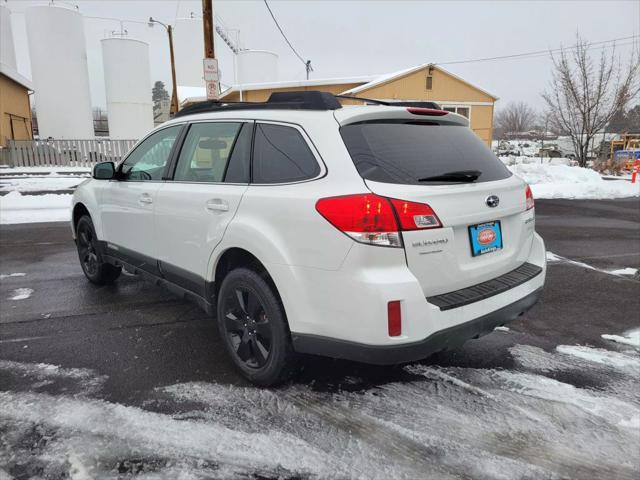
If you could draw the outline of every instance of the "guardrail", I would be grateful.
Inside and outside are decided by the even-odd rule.
[[[13,167],[38,166],[65,166],[88,167],[103,161],[119,161],[133,146],[137,140],[83,139],[75,140],[9,140],[7,147],[9,165]]]

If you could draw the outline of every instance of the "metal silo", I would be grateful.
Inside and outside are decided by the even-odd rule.
[[[149,53],[149,47],[147,43],[135,39],[115,37],[101,40],[102,48],[109,131],[109,137],[116,139],[139,139],[154,127],[151,88]]]
[[[177,83],[180,86],[204,87],[205,83],[203,77],[203,61],[204,53],[202,19],[198,18],[182,18],[176,20],[173,34],[174,40]]]
[[[8,8],[0,4],[0,62],[12,70],[17,70],[16,63],[16,59],[11,25],[10,12]]]
[[[238,76],[237,83],[241,85],[260,83],[268,83],[277,81],[277,71],[278,55],[272,52],[263,50],[240,50],[237,55],[237,62]]]
[[[26,22],[39,131],[40,138],[52,137],[59,139],[86,139],[94,137],[93,123],[83,19],[79,12],[66,7],[50,6],[34,6],[26,9]]]

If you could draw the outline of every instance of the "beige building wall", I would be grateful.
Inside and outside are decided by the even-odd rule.
[[[485,142],[490,146],[493,132],[493,109],[496,98],[454,76],[435,67],[425,67],[403,77],[392,79],[386,82],[361,91],[355,94],[360,97],[391,100],[435,101],[445,109],[457,109],[458,113],[464,112],[468,114],[471,129]],[[429,84],[426,77],[431,77]]]
[[[23,86],[4,75],[0,73],[0,146],[6,147],[9,139],[23,140],[32,138],[32,121],[28,90]]]
[[[432,101],[437,102],[442,108],[462,114],[469,118],[471,129],[490,147],[493,131],[493,120],[494,104],[497,99],[491,95],[455,76],[437,67],[425,67],[419,70],[400,76],[350,95],[366,98],[385,100],[399,100]],[[332,93],[337,95],[357,87],[365,85],[365,83],[347,83],[343,84],[316,85],[301,87],[285,87],[243,91],[243,101],[258,102],[266,101],[273,92],[284,91],[299,91],[318,90]],[[224,101],[240,101],[240,92],[234,91],[222,97]],[[343,104],[354,104],[358,101],[343,100]],[[428,82],[427,77],[432,77]]]

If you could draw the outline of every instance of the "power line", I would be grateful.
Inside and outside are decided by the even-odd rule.
[[[268,10],[276,26],[285,40],[288,45],[297,57],[305,66],[307,73],[307,79],[310,71],[314,71],[313,70],[310,59],[305,61],[303,57],[298,53],[289,40],[285,34],[283,30],[279,24],[267,1],[268,0],[264,0],[264,3]]]
[[[547,55],[563,51],[576,49],[580,46],[578,44],[567,47],[561,47],[553,49],[541,50],[509,55],[462,60],[458,61],[440,62],[434,63],[438,65],[447,65],[482,62],[522,58],[533,58]],[[608,44],[625,40],[636,39],[640,37],[640,35],[633,35],[631,36],[623,37],[597,42],[589,43],[588,46],[589,49],[599,45],[606,45],[601,48],[607,48]],[[627,45],[635,42],[627,42],[619,45]]]

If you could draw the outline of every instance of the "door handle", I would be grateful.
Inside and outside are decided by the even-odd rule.
[[[151,204],[153,203],[153,199],[152,198],[149,194],[145,193],[139,196],[139,203],[142,204]]]
[[[212,211],[220,211],[224,212],[229,210],[229,206],[227,202],[221,199],[211,199],[206,202],[206,209]]]

